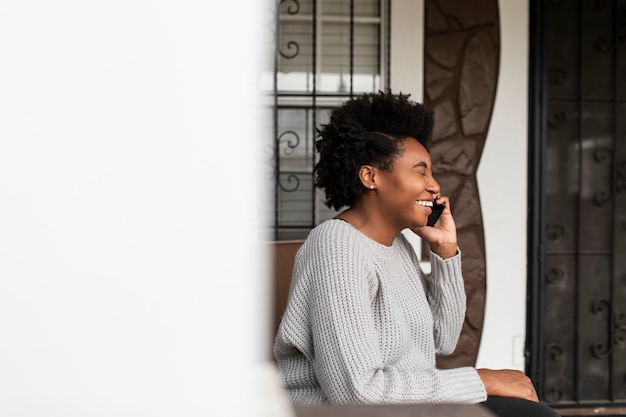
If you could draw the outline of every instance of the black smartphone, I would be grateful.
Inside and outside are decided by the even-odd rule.
[[[427,226],[434,226],[441,214],[445,208],[445,203],[443,204],[438,204],[434,203],[432,209],[432,213],[428,216]]]

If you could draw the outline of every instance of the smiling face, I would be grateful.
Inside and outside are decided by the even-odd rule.
[[[377,170],[375,180],[378,197],[384,217],[394,223],[397,228],[414,228],[426,225],[428,218],[432,211],[432,203],[440,193],[440,185],[433,179],[431,160],[428,151],[416,140],[412,138],[407,138],[402,143],[403,152],[397,156],[392,165],[390,170]]]

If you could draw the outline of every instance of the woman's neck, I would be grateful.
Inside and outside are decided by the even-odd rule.
[[[391,246],[394,240],[401,230],[393,227],[391,223],[384,219],[380,212],[376,211],[366,210],[362,206],[356,205],[338,214],[335,218],[341,219],[347,222],[362,233],[371,239],[385,246]]]

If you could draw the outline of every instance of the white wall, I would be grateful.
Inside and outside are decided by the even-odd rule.
[[[423,101],[423,75],[424,61],[423,57],[424,45],[424,0],[391,0],[391,65],[390,83],[393,93],[410,94],[412,99],[418,101]]]
[[[117,0],[103,2],[31,0],[1,3],[0,22],[0,416],[249,416],[258,411],[251,394],[251,368],[263,360],[265,345],[258,343],[266,317],[258,301],[265,290],[255,231],[259,208],[255,140],[255,78],[258,2],[161,1]],[[237,15],[237,26],[226,17]]]
[[[486,314],[480,350],[477,363],[477,367],[524,369],[523,353],[525,334],[526,291],[527,122],[528,10],[528,1],[500,1],[501,45],[501,59],[495,107],[477,175],[484,222],[487,266],[487,291]],[[392,0],[392,72],[391,76],[392,90],[411,94],[413,98],[419,101],[423,99],[423,82],[419,75],[423,68],[423,1]],[[411,238],[414,244],[419,247],[419,239]],[[409,238],[414,236],[410,233],[406,233]]]
[[[487,265],[487,303],[483,334],[477,363],[478,367],[525,369],[523,354],[526,321],[527,203],[527,171],[528,39],[528,1],[500,1],[501,43],[500,71],[494,111],[477,176],[484,222]]]

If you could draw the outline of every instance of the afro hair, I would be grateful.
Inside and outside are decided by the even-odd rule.
[[[353,205],[356,196],[365,190],[359,178],[359,171],[362,165],[370,165],[387,170],[391,169],[394,160],[402,151],[402,142],[408,138],[414,138],[426,148],[432,132],[433,122],[432,112],[419,103],[410,100],[408,95],[393,95],[389,90],[385,92],[369,93],[349,100],[331,112],[329,123],[317,130],[318,138],[315,145],[320,157],[314,169],[315,186],[324,189],[326,198],[325,205],[336,210]]]

